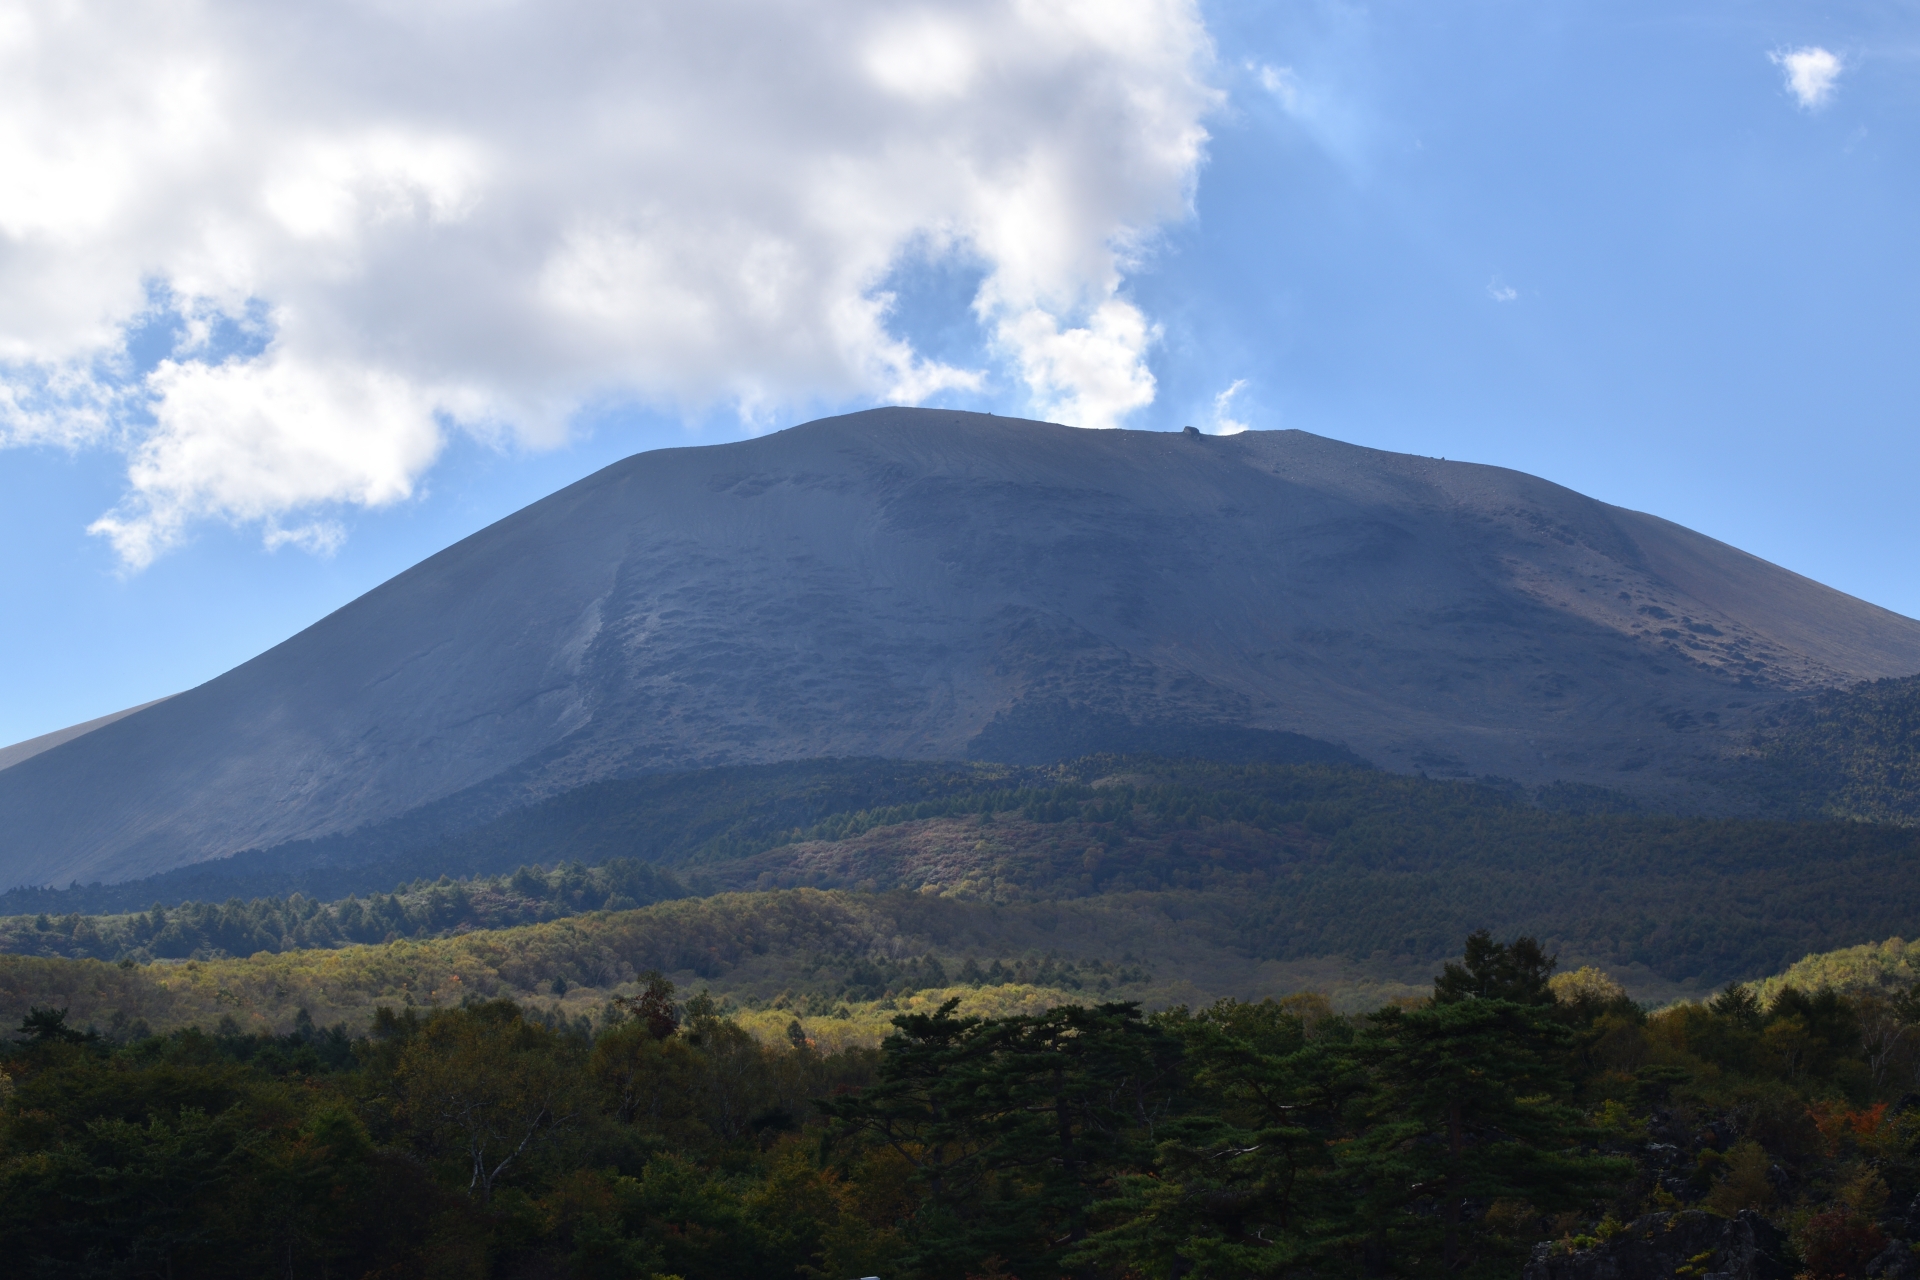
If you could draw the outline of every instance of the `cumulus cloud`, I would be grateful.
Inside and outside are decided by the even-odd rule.
[[[1803,109],[1812,110],[1822,107],[1831,99],[1844,64],[1838,56],[1821,47],[1809,46],[1787,51],[1778,51],[1769,55],[1774,64],[1782,68],[1788,88]]]
[[[1036,406],[1043,416],[1090,427],[1111,427],[1130,411],[1152,402],[1156,381],[1144,362],[1145,351],[1160,335],[1135,305],[1113,297],[1099,303],[1083,326],[1063,328],[1052,311],[1028,301],[1024,307],[1008,308],[991,291],[983,293],[979,309],[989,315],[1002,311],[997,333],[1018,362],[1022,375],[1034,392]]]
[[[276,347],[257,359],[219,363],[163,361],[146,379],[156,421],[134,449],[129,473],[133,492],[124,507],[97,520],[91,530],[110,538],[126,565],[144,567],[196,518],[219,516],[264,524],[269,547],[290,543],[312,550],[330,550],[344,536],[336,522],[321,521],[287,529],[280,523],[282,515],[334,501],[377,507],[406,497],[439,449],[438,405],[459,400],[458,393],[442,396],[392,372],[363,365],[311,364],[289,347]]]
[[[615,397],[694,410],[728,402],[751,412],[831,399],[917,400],[988,385],[996,372],[930,360],[890,326],[889,277],[911,253],[953,254],[984,267],[973,311],[1040,413],[1091,426],[1112,425],[1153,398],[1154,323],[1126,296],[1125,279],[1162,225],[1185,216],[1205,143],[1212,51],[1193,0],[829,0],[805,6],[750,0],[649,7],[601,0],[385,5],[339,0],[267,10],[229,0],[130,7],[80,1],[60,6],[0,4],[0,443],[122,448],[130,459],[127,497],[93,527],[137,568],[207,518],[257,525],[269,542],[323,549],[339,541],[338,506],[404,500],[455,429],[538,447],[561,441],[578,406]],[[139,335],[172,335],[156,354]]]

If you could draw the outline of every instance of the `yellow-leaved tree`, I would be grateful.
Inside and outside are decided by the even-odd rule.
[[[417,1130],[432,1135],[443,1154],[469,1170],[468,1194],[488,1203],[502,1177],[579,1118],[590,1105],[583,1068],[584,1045],[527,1020],[513,1002],[501,1000],[437,1013],[428,1018],[402,1052],[394,1077],[403,1113]]]

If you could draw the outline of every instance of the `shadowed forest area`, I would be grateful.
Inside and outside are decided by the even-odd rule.
[[[279,885],[281,892],[115,906],[142,885],[15,891],[1,929],[0,1009],[19,1023],[0,1076],[0,1230],[20,1274],[900,1279],[1486,1276],[1602,1280],[1648,1268],[1690,1280],[1911,1280],[1920,1270],[1920,975],[1901,935],[1920,912],[1920,832],[1897,824],[1651,815],[1604,791],[1411,778],[1338,764],[1277,765],[1096,757],[1049,769],[835,762],[603,784],[422,842],[397,832],[304,871],[260,855],[167,882]],[[1652,1011],[1616,982],[1706,997]]]
[[[1844,690],[1829,690],[1787,703],[1761,725],[1745,781],[1766,809],[1805,816],[1911,826],[1920,824],[1920,675],[1865,682]]]
[[[1496,1276],[1578,1280],[1638,1251],[1688,1249],[1675,1268],[1810,1280],[1911,1273],[1920,1177],[1920,1003],[1911,984],[1845,993],[1776,985],[1765,1002],[1743,985],[1650,1015],[1596,969],[1561,973],[1531,938],[1504,945],[1478,933],[1423,997],[1344,1016],[1315,994],[1143,1013],[1135,1003],[1083,1001],[1011,1016],[962,1017],[951,1004],[900,1016],[881,1047],[823,1050],[795,1017],[783,1037],[756,1039],[702,994],[683,1001],[656,973],[598,1027],[545,1020],[510,1000],[474,998],[454,1008],[383,1008],[363,1037],[302,1018],[288,1035],[244,1035],[235,1024],[118,1041],[72,1028],[61,1010],[32,1010],[5,1056],[0,1111],[0,1228],[15,1275],[781,1277]]]
[[[1620,798],[1587,790],[1432,780],[1331,765],[1238,765],[1097,756],[1050,770],[1006,771],[995,765],[913,770],[879,761],[779,767],[730,792],[724,780],[698,774],[672,805],[659,778],[589,787],[405,856],[435,875],[362,887],[333,899],[293,894],[152,904],[118,913],[42,910],[0,918],[0,948],[18,955],[123,961],[200,960],[422,940],[627,911],[694,896],[816,888],[863,898],[903,893],[926,901],[913,912],[968,915],[968,904],[1047,905],[1107,923],[1098,955],[1135,947],[1143,914],[1169,921],[1234,966],[1333,957],[1397,972],[1428,973],[1462,935],[1480,926],[1537,937],[1571,961],[1607,966],[1640,990],[1698,993],[1779,970],[1802,955],[1908,932],[1920,911],[1920,830],[1864,823],[1692,818],[1620,811]],[[1032,944],[1018,912],[999,938],[975,911],[967,945],[983,960],[1014,957]],[[58,908],[140,889],[15,890],[7,902]],[[453,879],[444,867],[487,865],[514,853],[507,870]],[[334,866],[310,874],[344,883],[349,871]],[[399,864],[392,858],[354,873],[367,877]]]

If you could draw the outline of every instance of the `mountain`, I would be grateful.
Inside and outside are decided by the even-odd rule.
[[[158,699],[19,742],[0,749],[0,771],[15,765],[32,757],[164,701]]]
[[[1390,769],[1598,784],[1678,805],[1721,804],[1712,777],[1787,698],[1920,670],[1920,626],[1653,516],[1618,509],[1511,470],[1367,450],[1292,430],[1225,437],[1072,428],[954,411],[886,409],[823,420],[748,442],[637,454],[444,550],[230,673],[0,770],[0,886],[130,879],[211,858],[362,829],[454,803],[470,822],[609,777],[826,756],[1038,762],[1107,749],[1278,758],[1361,757]]]

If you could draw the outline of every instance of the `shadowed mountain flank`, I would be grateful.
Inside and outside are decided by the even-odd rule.
[[[1390,769],[1582,782],[1690,804],[1757,714],[1806,691],[1920,671],[1920,626],[1662,520],[1608,506],[1515,471],[1361,449],[1299,432],[1252,432],[1228,438],[1081,429],[950,411],[887,409],[824,420],[749,442],[644,453],[604,469],[445,550],[223,677],[0,770],[0,886],[142,876],[208,858],[351,830],[479,787],[493,813],[611,776],[827,756],[1038,761],[1105,749],[1202,753],[1214,741],[1245,758],[1361,757]]]

